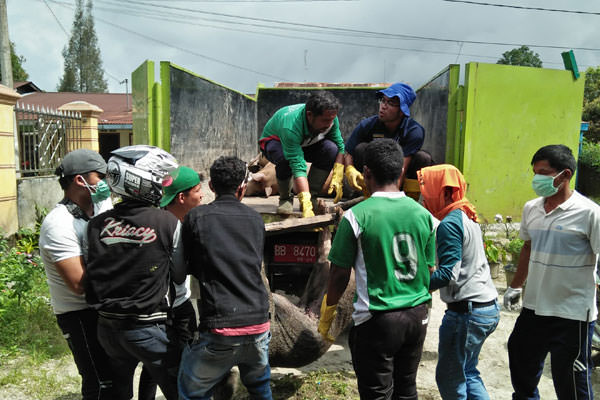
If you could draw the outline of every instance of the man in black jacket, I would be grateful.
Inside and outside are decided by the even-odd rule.
[[[149,146],[129,146],[114,151],[108,163],[107,181],[113,192],[123,196],[123,201],[117,204],[114,209],[96,216],[89,222],[87,231],[89,244],[85,286],[86,300],[98,313],[98,339],[109,356],[114,375],[113,384],[116,400],[130,400],[133,395],[132,385],[135,368],[141,361],[168,400],[177,399],[177,387],[175,373],[169,375],[167,359],[168,340],[165,327],[172,297],[168,295],[171,280],[178,284],[184,282],[186,274],[184,261],[179,239],[180,223],[172,213],[156,208],[161,197],[161,178],[177,166],[173,157],[162,149]]]
[[[240,202],[244,195],[246,187],[246,164],[235,157],[220,157],[211,165],[209,186],[217,194],[214,202],[194,208],[187,215],[182,226],[182,234],[188,271],[199,280],[201,289],[200,326],[198,339],[184,350],[178,378],[178,384],[180,399],[210,399],[214,386],[224,377],[235,364],[239,367],[241,379],[253,399],[271,399],[270,378],[270,368],[268,360],[268,345],[271,337],[270,330],[268,294],[261,276],[261,269],[265,232],[262,217],[255,211]]]

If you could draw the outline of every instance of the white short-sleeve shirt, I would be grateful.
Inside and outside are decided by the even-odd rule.
[[[593,321],[597,318],[595,277],[597,257],[600,252],[600,206],[575,191],[569,199],[547,214],[544,209],[544,199],[540,197],[525,203],[519,236],[524,240],[531,240],[531,250],[527,283],[523,303],[524,307],[534,310],[536,315],[551,316],[583,321]]]
[[[51,304],[56,315],[88,308],[84,295],[79,295],[72,292],[56,269],[55,263],[66,259],[85,255],[87,247],[87,240],[86,233],[88,221],[80,218],[76,218],[70,213],[65,205],[59,203],[48,214],[43,221],[40,232],[39,247],[47,278],[51,299]],[[96,215],[113,207],[111,200],[108,199],[94,206]]]

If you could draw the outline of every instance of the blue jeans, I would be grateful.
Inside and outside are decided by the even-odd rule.
[[[268,357],[268,347],[272,334],[268,331],[257,335],[235,336],[224,336],[202,331],[199,337],[193,344],[186,346],[183,353],[180,367],[178,380],[179,398],[184,400],[193,399],[210,399],[214,387],[236,364],[239,368],[241,381],[246,387],[252,399],[272,399],[270,384],[270,369]]]
[[[460,313],[448,310],[445,313],[439,331],[438,362],[436,369],[436,380],[442,399],[490,399],[477,368],[480,351],[485,340],[496,328],[500,319],[498,302],[493,305],[480,308],[473,308],[469,302],[469,311],[465,313]]]
[[[112,320],[100,317],[98,321],[98,337],[101,344],[109,356],[114,375],[113,382],[113,388],[116,400],[130,400],[133,395],[133,380],[135,369],[139,362],[143,363],[144,368],[150,373],[153,381],[157,383],[168,400],[177,399],[177,386],[175,376],[168,373],[167,365],[168,341],[164,325],[158,324],[139,324],[129,321]]]
[[[537,387],[542,374],[544,362],[549,352],[551,357],[551,371],[557,400],[589,400],[593,399],[591,376],[592,372],[591,349],[591,342],[595,323],[550,316],[538,316],[532,309],[523,308],[516,322],[508,341],[509,366],[514,390],[513,399],[518,400],[533,400],[541,399]]]

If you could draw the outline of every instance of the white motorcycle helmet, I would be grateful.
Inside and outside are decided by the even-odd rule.
[[[158,207],[162,194],[162,178],[178,167],[176,159],[169,153],[158,147],[146,145],[134,145],[124,147],[114,150],[107,164],[107,175],[106,180],[113,193],[129,198],[143,201]]]

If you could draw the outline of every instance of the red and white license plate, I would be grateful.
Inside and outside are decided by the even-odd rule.
[[[295,244],[274,244],[274,262],[291,263],[315,263],[317,260],[317,245]]]

